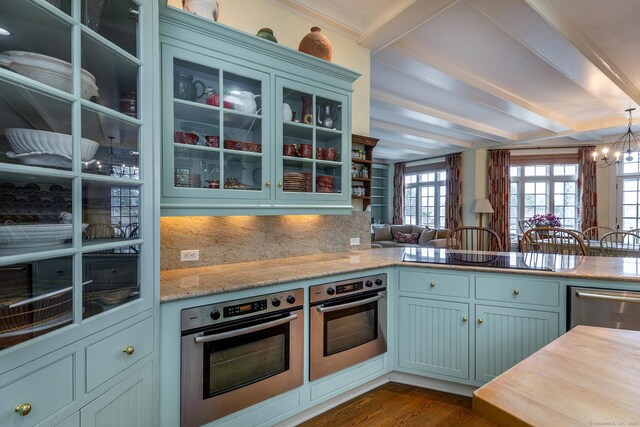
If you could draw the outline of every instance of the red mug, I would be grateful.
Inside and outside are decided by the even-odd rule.
[[[334,161],[338,159],[338,153],[336,149],[332,147],[328,148],[324,148],[324,159],[327,160]]]
[[[204,137],[206,138],[205,139],[208,147],[219,148],[220,144],[219,143],[219,136],[215,136],[209,135]]]
[[[283,152],[284,156],[293,157],[298,157],[297,150],[297,148],[295,144],[286,144],[284,145],[283,146]]]
[[[324,158],[323,153],[323,149],[321,148],[317,148],[316,153],[316,159],[319,160],[323,160]]]
[[[307,158],[312,158],[313,152],[313,148],[311,144],[301,144],[300,147],[300,157]]]

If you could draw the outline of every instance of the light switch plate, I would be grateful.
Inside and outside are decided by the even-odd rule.
[[[350,238],[350,244],[351,246],[355,246],[360,245],[360,238],[356,237],[357,238]]]
[[[180,260],[181,262],[188,261],[195,261],[199,260],[199,250],[182,250],[180,254]]]

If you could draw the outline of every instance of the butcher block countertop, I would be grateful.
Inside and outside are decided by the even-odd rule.
[[[640,282],[640,258],[616,258],[551,255],[541,255],[548,258],[541,261],[555,271],[529,270],[443,264],[409,263],[403,262],[404,248],[380,248],[373,249],[274,259],[192,268],[161,271],[161,302],[173,301],[252,288],[372,269],[397,266],[482,272],[488,272],[599,280]],[[428,249],[428,254],[436,258],[446,257],[447,249]],[[521,253],[502,253],[511,257],[523,258]],[[459,254],[467,251],[454,251]]]
[[[633,331],[583,326],[578,326],[474,392],[473,408],[488,419],[505,426],[638,426],[640,422],[640,331]]]

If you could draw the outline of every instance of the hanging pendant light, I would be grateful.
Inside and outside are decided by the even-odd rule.
[[[601,151],[599,160],[598,157],[598,152],[594,150],[592,154],[594,163],[599,167],[607,167],[621,164],[625,161],[630,162],[635,160],[633,154],[638,153],[639,149],[638,143],[640,138],[638,134],[634,133],[631,129],[632,125],[632,113],[636,108],[630,108],[624,111],[628,112],[629,118],[628,129],[626,133],[621,136],[609,147],[604,147]]]

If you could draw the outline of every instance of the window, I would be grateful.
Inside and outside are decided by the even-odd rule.
[[[140,209],[140,191],[138,187],[122,186],[113,186],[110,188],[111,206],[111,224],[118,225],[123,229],[131,228],[139,223]],[[138,179],[139,169],[136,167],[118,166],[113,167],[119,176]]]
[[[432,228],[440,228],[444,227],[446,207],[446,171],[442,170],[436,170],[410,174],[405,176],[404,223],[409,224]]]
[[[511,183],[510,210],[510,231],[513,239],[519,231],[518,222],[529,218],[537,214],[545,214],[550,212],[558,217],[564,228],[577,229],[579,225],[579,215],[577,185],[578,171],[578,164],[555,164],[547,165],[534,165],[514,166],[510,168]]]
[[[617,185],[620,203],[618,207],[617,224],[624,230],[632,230],[640,228],[640,160],[637,153],[632,153],[633,160],[627,161],[625,160],[621,167],[622,176],[618,180]]]

